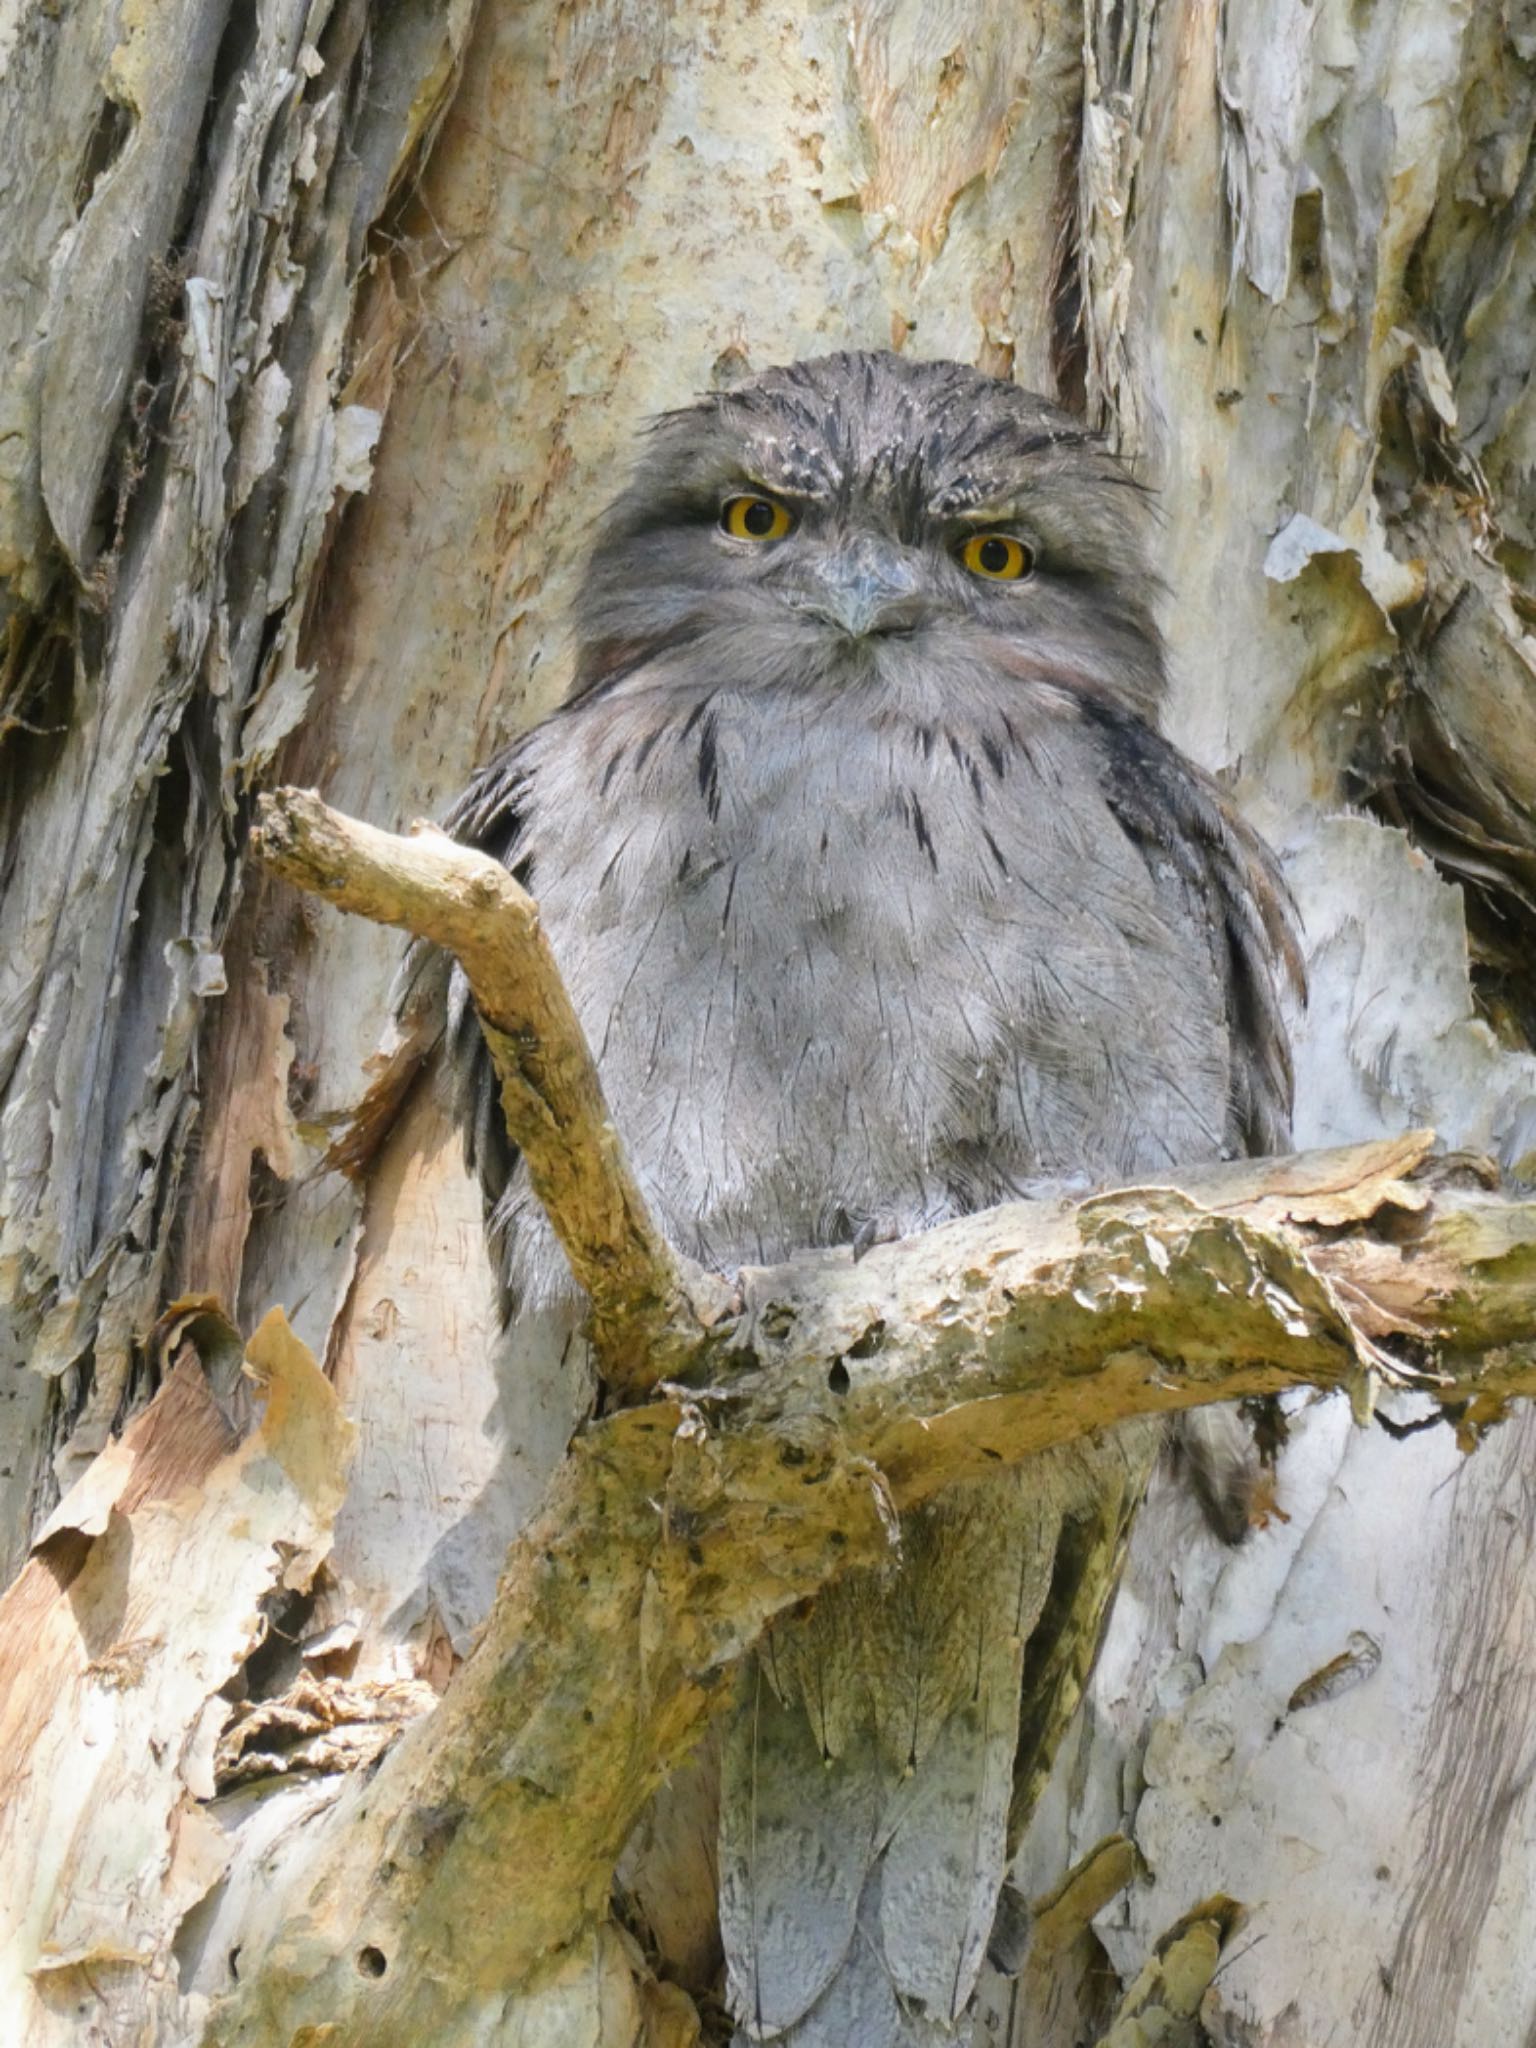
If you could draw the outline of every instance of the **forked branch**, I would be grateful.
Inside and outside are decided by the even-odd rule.
[[[1536,1392],[1536,1203],[1503,1202],[1472,1174],[1424,1181],[1429,1133],[1292,1159],[1203,1168],[1157,1187],[999,1208],[853,1260],[841,1249],[746,1273],[697,1312],[695,1283],[651,1220],[603,1108],[595,1074],[530,901],[497,866],[429,832],[401,841],[338,817],[312,797],[286,791],[263,810],[262,856],[305,888],[455,949],[487,1018],[517,1139],[577,1272],[597,1279],[607,1361],[629,1391],[656,1390],[580,1432],[537,1519],[517,1540],[481,1642],[439,1706],[405,1735],[368,1783],[350,1786],[242,1949],[242,1990],[215,2017],[209,2040],[250,2045],[307,2038],[377,2048],[466,2043],[513,1997],[536,2002],[559,1958],[604,1911],[613,1864],[646,1800],[730,1690],[724,1678],[772,1615],[850,1568],[888,1555],[897,1511],[962,1478],[1132,1417],[1303,1384],[1347,1388],[1362,1416],[1389,1385],[1428,1395],[1471,1437],[1511,1395]]]

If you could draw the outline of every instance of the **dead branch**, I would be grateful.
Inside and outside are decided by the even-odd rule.
[[[507,1128],[527,1163],[531,1182],[592,1305],[591,1334],[606,1379],[624,1393],[643,1393],[667,1374],[729,1302],[726,1289],[671,1248],[648,1209],[612,1124],[590,1050],[541,928],[537,904],[497,861],[456,843],[428,823],[417,823],[408,837],[386,833],[331,810],[313,792],[286,789],[260,798],[252,850],[274,873],[343,910],[409,931],[456,955],[469,979],[498,1076]]]
[[[742,1275],[738,1313],[668,1340],[669,1385],[579,1434],[539,1516],[515,1544],[483,1639],[440,1706],[406,1733],[366,1785],[353,1780],[309,1840],[294,1884],[272,1887],[263,1924],[244,1930],[241,1991],[216,2014],[207,2039],[227,2046],[310,2038],[387,2047],[464,2041],[512,1996],[535,1996],[541,1976],[604,1911],[613,1863],[646,1799],[728,1692],[727,1672],[772,1615],[847,1569],[889,1556],[896,1512],[960,1479],[1139,1415],[1299,1385],[1347,1389],[1363,1416],[1386,1384],[1410,1387],[1486,1424],[1510,1394],[1536,1392],[1536,1203],[1504,1203],[1483,1188],[1413,1182],[1431,1138],[1419,1133],[1342,1151],[1200,1169],[1170,1185],[995,1209],[853,1261],[840,1249]],[[333,901],[386,906],[390,920],[459,945],[477,995],[502,1020],[535,1004],[506,983],[534,959],[541,1075],[591,1061],[557,1039],[568,1009],[527,899],[480,875],[487,866],[436,841],[399,842],[352,825],[334,835],[317,800],[288,797],[266,819],[269,859],[278,821],[297,817],[325,858],[284,854],[282,871],[312,876]],[[582,1187],[577,1218],[614,1215],[613,1176],[631,1185],[591,1077],[584,1115],[549,1116],[548,1149],[592,1144],[593,1158],[550,1173],[556,1188]],[[647,1218],[633,1261],[600,1262],[621,1328],[640,1284],[655,1301],[668,1254]],[[522,940],[488,937],[504,902]],[[1380,1348],[1393,1335],[1409,1337],[1409,1364]],[[367,879],[346,878],[361,844]]]

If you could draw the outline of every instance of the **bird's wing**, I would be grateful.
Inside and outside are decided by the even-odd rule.
[[[1230,1140],[1233,1151],[1257,1156],[1290,1150],[1293,1071],[1280,994],[1286,986],[1302,1001],[1307,988],[1297,911],[1274,856],[1236,811],[1217,784],[1156,733],[1106,703],[1086,703],[1083,713],[1100,727],[1101,788],[1121,828],[1152,865],[1160,862],[1174,870],[1191,913],[1206,928],[1225,995],[1231,1060]],[[1176,1420],[1173,1431],[1193,1489],[1215,1533],[1234,1545],[1247,1535],[1258,1467],[1251,1431],[1233,1405],[1189,1409]]]
[[[722,1780],[721,1925],[740,2039],[782,2040],[799,2048],[886,2043],[902,2048],[961,2039],[1024,1804],[1032,1802],[1093,1660],[1117,1574],[1119,1546],[1155,1455],[1156,1430],[1133,1430],[949,1492],[941,1504],[905,1517],[900,1570],[853,1574],[824,1593],[811,1617],[778,1627],[746,1675],[746,1697],[727,1734]]]
[[[1214,782],[1157,733],[1106,700],[1082,699],[1079,713],[1098,729],[1101,788],[1121,829],[1149,862],[1164,862],[1178,877],[1196,914],[1204,918],[1226,994],[1232,1064],[1234,1148],[1253,1155],[1288,1151],[1293,1078],[1287,1031],[1279,1002],[1283,985],[1304,998],[1305,976],[1297,913],[1275,858]]]

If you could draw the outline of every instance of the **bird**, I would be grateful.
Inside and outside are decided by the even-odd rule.
[[[724,1273],[817,1246],[869,1247],[1017,1197],[1070,1194],[1226,1157],[1286,1150],[1291,1088],[1284,991],[1300,977],[1296,926],[1275,858],[1207,775],[1159,730],[1167,693],[1153,496],[1086,423],[1044,397],[960,363],[850,350],[774,368],[656,418],[612,501],[595,511],[573,608],[574,680],[566,701],[482,768],[443,821],[451,834],[498,857],[533,893],[641,1186],[677,1248]],[[915,2048],[960,2039],[1003,1910],[1006,1866],[1095,1656],[1130,1525],[1164,1436],[1146,1422],[1107,1431],[950,1492],[906,1516],[889,1566],[846,1574],[806,1613],[778,1619],[742,1674],[719,1765],[719,1920],[734,2038],[813,2048]],[[462,974],[444,966],[441,1064],[486,1198],[488,1231],[508,1313],[581,1314],[580,1294],[502,1125],[492,1071]],[[1228,1521],[1241,1518],[1242,1484],[1212,1456],[1206,1491]]]

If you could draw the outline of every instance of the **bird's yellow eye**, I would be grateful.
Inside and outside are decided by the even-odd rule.
[[[970,573],[991,580],[1020,580],[1032,570],[1034,559],[1031,550],[1012,536],[996,533],[977,533],[967,539],[959,551],[959,560]]]
[[[722,508],[720,523],[723,530],[733,538],[752,541],[773,541],[785,537],[793,528],[796,522],[793,514],[781,503],[765,496],[744,494],[730,498]]]

